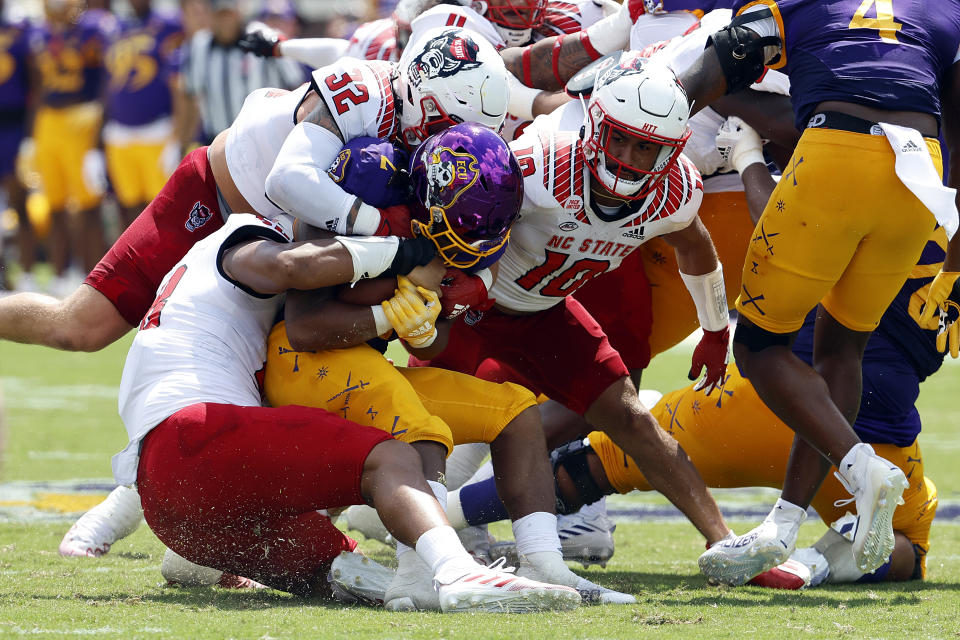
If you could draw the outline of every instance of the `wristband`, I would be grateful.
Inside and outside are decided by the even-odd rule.
[[[415,267],[427,265],[436,255],[437,249],[433,241],[422,236],[418,236],[414,238],[401,238],[394,258],[390,266],[389,273],[393,275],[408,275]]]
[[[731,163],[735,170],[740,174],[748,167],[755,163],[765,164],[765,160],[761,149],[748,147],[742,150],[734,150],[731,159]]]
[[[393,329],[384,312],[382,306],[378,304],[379,305],[372,305],[371,308],[375,323],[375,329],[377,333],[377,336],[382,336],[393,330]]]
[[[362,202],[361,202],[355,219],[352,226],[351,233],[360,236],[371,236],[375,234],[380,224],[381,218],[381,214],[377,208]]]
[[[394,236],[377,237],[337,236],[333,238],[348,250],[353,261],[354,275],[350,283],[354,283],[363,278],[373,278],[379,276],[391,266],[396,257],[400,244],[400,239]]]
[[[701,275],[690,275],[680,272],[681,277],[689,291],[696,307],[699,322],[702,329],[706,331],[720,331],[729,326],[729,314],[723,277],[722,266],[718,260],[717,267],[713,272]]]

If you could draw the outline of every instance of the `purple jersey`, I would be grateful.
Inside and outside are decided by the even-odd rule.
[[[131,18],[121,23],[120,34],[108,50],[106,60],[108,75],[108,89],[107,106],[109,119],[130,126],[144,125],[171,114],[173,105],[168,82],[176,70],[176,53],[183,41],[183,32],[178,15],[165,15],[152,11],[145,19]]]
[[[945,72],[951,67],[960,45],[960,0],[940,0],[934,4],[926,0],[862,0],[738,0],[734,7],[737,12],[750,5],[762,4],[770,7],[785,40],[780,61],[770,66],[790,74],[791,94],[798,128],[803,129],[815,106],[822,101],[833,100],[860,104],[879,109],[919,112],[939,116],[941,87]]]
[[[29,52],[29,41],[30,27],[26,22],[12,23],[0,19],[0,126],[7,125],[12,118],[22,122],[26,102],[28,86],[27,63]]]
[[[100,99],[104,80],[103,56],[115,33],[116,22],[112,15],[103,11],[88,10],[83,13],[78,21],[62,30],[52,30],[45,25],[37,29],[31,39],[31,46],[41,78],[41,93],[43,105],[59,107]]]

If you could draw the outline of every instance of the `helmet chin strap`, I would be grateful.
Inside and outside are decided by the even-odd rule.
[[[524,29],[510,29],[494,23],[491,23],[502,38],[508,47],[522,46],[528,43],[532,36],[532,29],[528,28]]]

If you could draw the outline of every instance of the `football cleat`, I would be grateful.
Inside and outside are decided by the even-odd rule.
[[[826,557],[817,549],[813,547],[797,548],[791,556],[791,560],[801,563],[809,570],[811,577],[808,586],[815,587],[826,581],[830,574],[830,566]]]
[[[167,582],[167,586],[194,587],[201,587],[218,586],[229,589],[264,589],[268,587],[254,580],[216,569],[200,565],[186,559],[167,548],[161,566],[161,573]]]
[[[72,526],[64,536],[59,546],[60,555],[66,557],[99,557],[109,552],[112,544],[134,532],[142,520],[142,512],[139,495],[136,491],[123,485],[114,489],[105,500],[88,511]]]
[[[399,566],[384,594],[384,605],[386,609],[394,611],[431,610],[436,611],[441,610],[439,594],[433,582],[432,570],[414,551],[408,551],[401,555],[398,562]]]
[[[761,573],[749,580],[747,584],[767,588],[789,590],[798,590],[809,586],[811,581],[811,570],[802,563],[791,558],[783,563]]]
[[[359,553],[343,552],[333,560],[328,577],[335,597],[342,602],[366,604],[376,606],[384,604],[386,591],[392,582],[395,575],[394,571]]]
[[[541,552],[522,556],[520,564],[519,575],[539,581],[560,584],[576,589],[580,595],[583,604],[635,604],[636,600],[634,596],[609,589],[596,584],[572,572],[565,564],[560,556],[554,553]]]
[[[505,567],[505,560],[501,559],[487,567],[481,567],[462,575],[437,576],[435,580],[437,584],[441,611],[446,612],[484,611],[489,612],[516,613],[552,610],[567,610],[576,608],[581,600],[580,594],[571,587],[535,581],[515,574],[512,567]]]
[[[698,562],[701,571],[711,582],[739,586],[756,576],[786,561],[794,549],[800,522],[792,522],[779,525],[768,518],[751,531],[743,535],[722,540],[712,546],[699,557]]]
[[[393,537],[384,526],[375,508],[365,505],[352,505],[339,516],[337,522],[350,530],[359,532],[369,539],[374,539],[389,545],[395,544]]]
[[[580,562],[584,568],[597,563],[604,568],[615,552],[613,534],[616,526],[605,513],[589,513],[584,509],[573,514],[557,516],[557,526],[564,561]]]
[[[893,514],[897,506],[904,503],[902,493],[909,485],[902,471],[890,462],[878,456],[868,447],[858,449],[854,460],[843,473],[837,472],[836,476],[854,498],[837,501],[834,506],[843,506],[855,501],[857,511],[852,540],[855,563],[858,569],[864,573],[872,573],[889,559],[894,547],[895,541],[892,525]]]

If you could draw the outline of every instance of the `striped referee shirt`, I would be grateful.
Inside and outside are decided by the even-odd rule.
[[[202,30],[197,32],[185,46],[183,65],[181,69],[186,93],[196,98],[200,109],[203,134],[207,142],[211,141],[217,134],[230,126],[240,110],[248,94],[257,89],[268,87],[293,89],[309,79],[309,72],[306,67],[290,59],[278,58],[260,58],[253,54],[244,52],[234,45],[225,46],[215,43],[210,30]]]

